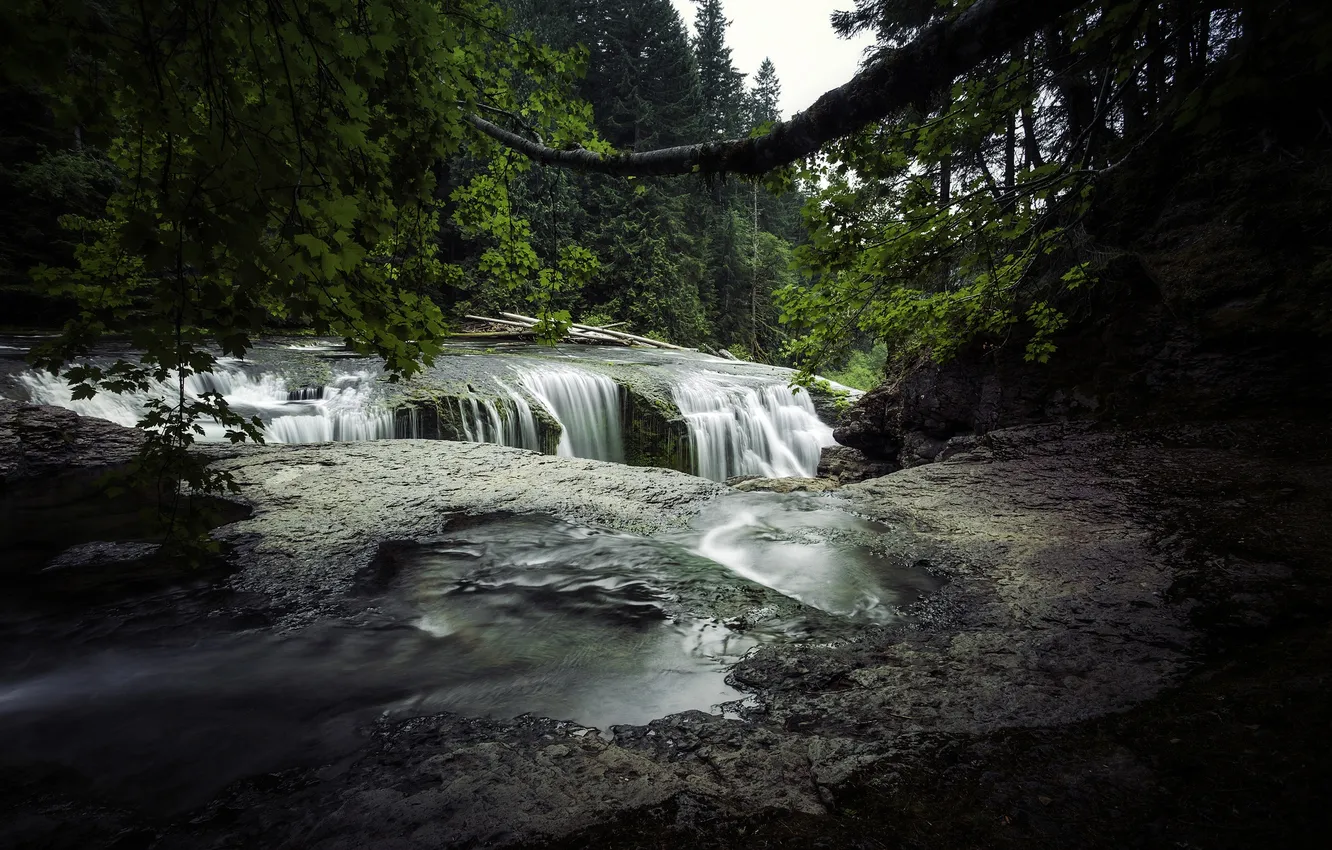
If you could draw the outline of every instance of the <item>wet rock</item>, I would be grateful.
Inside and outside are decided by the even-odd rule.
[[[921,432],[911,431],[904,435],[898,459],[903,468],[908,468],[926,463],[933,462],[945,446],[946,441]]]
[[[136,454],[143,439],[139,432],[104,420],[81,416],[69,410],[0,399],[0,483],[8,483],[80,469],[103,469],[128,463]]]
[[[847,484],[883,476],[897,471],[900,467],[895,462],[870,458],[858,449],[840,445],[827,447],[822,450],[817,471],[820,477],[832,478],[840,484]]]
[[[812,813],[825,811],[840,785],[871,765],[923,758],[922,741],[1070,722],[1125,709],[1162,691],[1191,666],[1198,633],[1189,619],[1193,604],[1178,589],[1180,567],[1197,545],[1188,531],[1166,536],[1154,494],[1175,484],[1174,455],[1190,445],[1189,471],[1227,466],[1212,432],[1113,434],[1077,424],[994,430],[981,437],[929,437],[939,462],[844,486],[832,498],[883,524],[874,546],[883,556],[926,565],[944,587],[910,607],[901,625],[862,625],[837,641],[763,646],[732,667],[731,680],[751,695],[722,716],[694,711],[615,729],[612,742],[583,727],[551,719],[473,720],[449,714],[383,719],[347,759],[302,776],[240,782],[192,821],[172,827],[181,842],[223,846],[444,847],[537,840],[656,807],[672,808],[687,826],[720,814],[776,809]],[[386,541],[434,536],[459,514],[545,513],[614,528],[651,533],[685,523],[727,488],[680,473],[537,455],[491,445],[417,441],[236,449],[216,464],[234,474],[254,515],[216,532],[234,545],[238,572],[228,581],[283,629],[359,609],[355,583]],[[1289,583],[1289,574],[1274,566],[1209,590],[1222,605],[1255,607],[1268,617],[1271,585]],[[1192,501],[1217,501],[1203,489]]]
[[[960,356],[941,365],[925,359],[912,365],[895,381],[883,385],[862,396],[842,418],[833,435],[839,444],[859,449],[870,457],[895,461],[904,468],[931,462],[949,438],[963,434],[983,434],[996,429],[1027,424],[1051,418],[1046,403],[1052,378],[1048,372],[1037,372],[1030,363],[997,363],[983,357]],[[1075,406],[1063,412],[1064,418],[1092,412]]]
[[[146,542],[112,542],[96,541],[71,547],[52,560],[43,572],[97,569],[126,565],[145,560],[153,556],[160,549],[159,544]]]
[[[221,528],[214,535],[236,546],[236,559],[244,568],[234,581],[238,590],[265,594],[277,608],[289,609],[292,622],[309,621],[342,604],[360,572],[374,561],[382,541],[420,538],[439,534],[453,514],[538,513],[646,534],[685,523],[708,500],[728,491],[723,485],[678,472],[579,459],[553,457],[495,445],[445,441],[397,440],[281,447],[249,447],[217,462],[215,467],[232,473],[240,487],[239,500],[254,509],[253,518]]]
[[[1174,576],[1168,555],[1155,548],[1151,518],[1139,508],[1131,476],[1107,476],[1095,460],[1124,450],[1120,440],[1082,427],[1000,431],[976,441],[954,441],[954,458],[844,487],[839,492],[857,512],[884,522],[883,550],[926,563],[947,585],[914,606],[907,626],[866,628],[859,639],[832,644],[769,645],[734,666],[731,679],[757,697],[732,719],[691,711],[638,727],[616,727],[614,744],[569,730],[532,739],[532,726],[494,722],[464,727],[442,717],[385,726],[393,742],[363,754],[357,768],[320,795],[316,847],[352,847],[386,842],[497,843],[567,832],[634,807],[660,805],[680,794],[719,813],[775,807],[822,812],[838,783],[897,749],[902,736],[939,733],[971,735],[1005,727],[1067,722],[1125,708],[1160,691],[1186,668],[1191,637],[1184,607],[1164,600]],[[236,475],[256,516],[223,532],[253,536],[237,585],[285,599],[294,620],[337,602],[379,539],[427,534],[450,512],[541,511],[645,531],[681,521],[725,488],[676,473],[538,456],[491,446],[442,443],[394,443],[263,450],[220,463]],[[277,798],[260,808],[275,825],[293,816]],[[1159,448],[1147,446],[1131,462],[1150,471]],[[312,512],[325,519],[316,530],[307,525]]]
[[[823,423],[831,427],[837,426],[847,412],[852,409],[852,403],[864,393],[858,390],[837,390],[829,389],[827,384],[816,382],[805,389],[810,395],[816,414]]]
[[[759,492],[792,493],[797,492],[818,493],[830,491],[837,488],[837,482],[827,478],[772,478],[750,477],[733,485],[735,489],[744,492]]]

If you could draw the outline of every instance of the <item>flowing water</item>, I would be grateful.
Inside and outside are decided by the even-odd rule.
[[[542,403],[562,428],[557,455],[587,458],[624,463],[623,431],[621,390],[615,382],[605,375],[566,367],[530,369],[522,375],[522,384],[536,399]]]
[[[831,427],[820,421],[808,392],[788,388],[789,371],[749,364],[735,364],[702,354],[617,349],[608,352],[575,345],[538,350],[529,346],[481,355],[470,353],[441,357],[434,372],[460,389],[441,397],[444,412],[458,427],[446,436],[541,451],[541,414],[560,427],[556,454],[624,463],[628,392],[603,370],[606,364],[653,372],[677,407],[688,433],[690,472],[718,481],[737,475],[814,476],[822,448],[833,444]],[[336,343],[263,341],[251,361],[222,358],[213,372],[188,376],[186,394],[197,400],[205,392],[219,392],[237,413],[260,419],[268,442],[309,443],[420,437],[422,432],[419,408],[395,409],[380,368],[372,361],[352,356]],[[69,387],[58,377],[22,367],[23,345],[0,346],[0,369],[11,373],[0,394],[63,407],[132,427],[139,419],[149,396],[168,397],[175,392],[174,382],[165,382],[144,393],[100,393],[91,399],[73,400]],[[224,440],[224,428],[206,422],[204,440]]]
[[[113,607],[91,633],[54,609],[41,617],[28,608],[0,619],[0,763],[59,763],[98,779],[108,794],[171,807],[198,805],[238,776],[333,760],[356,746],[356,729],[380,716],[401,717],[447,712],[504,719],[529,712],[607,730],[690,709],[718,710],[746,696],[726,683],[726,669],[755,647],[781,641],[834,639],[902,619],[901,608],[935,587],[929,575],[884,553],[877,545],[887,528],[850,515],[827,497],[737,493],[714,502],[694,527],[653,538],[585,526],[546,516],[494,515],[457,522],[437,537],[385,548],[347,614],[291,632],[237,629],[234,622],[216,619],[216,591],[168,590],[166,610],[157,596]]]
[[[737,475],[759,475],[765,477],[810,477],[815,475],[822,447],[833,445],[832,428],[819,420],[809,394],[801,388],[793,391],[784,384],[766,382],[759,384],[728,375],[705,371],[687,377],[672,388],[674,398],[688,425],[697,475],[720,481]]]
[[[63,534],[0,542],[0,572],[11,592],[0,594],[0,769],[22,776],[35,765],[75,771],[107,798],[174,812],[205,803],[233,780],[303,765],[329,764],[356,751],[374,720],[444,713],[505,720],[527,713],[610,731],[685,710],[733,711],[749,696],[728,684],[727,670],[757,648],[782,642],[844,639],[902,620],[902,609],[936,585],[930,576],[886,551],[891,529],[851,515],[829,496],[731,493],[709,504],[692,527],[651,537],[580,525],[557,517],[503,514],[454,520],[437,537],[387,545],[336,614],[279,633],[232,592],[219,571],[181,575],[130,525],[81,515],[76,533],[64,499],[41,508],[42,525]],[[434,407],[397,405],[377,366],[329,343],[265,343],[250,360],[222,360],[213,372],[186,378],[188,394],[221,393],[238,413],[260,418],[269,441],[302,443],[444,435],[539,450],[566,456],[625,462],[633,417],[662,416],[668,399],[679,409],[671,433],[687,437],[694,472],[707,477],[812,475],[831,434],[805,391],[791,391],[784,371],[687,353],[516,348],[496,353],[455,352],[434,368]],[[73,399],[63,381],[25,368],[19,345],[0,350],[0,393],[134,425],[149,394]],[[128,560],[110,566],[73,557],[61,547],[85,543],[100,552],[104,533]],[[14,529],[34,514],[22,492],[0,493],[0,517]],[[169,381],[151,391],[166,398],[175,390]],[[557,446],[550,443],[551,422],[561,428]],[[212,425],[205,439],[226,436]]]
[[[215,371],[188,376],[185,383],[186,395],[194,401],[207,391],[223,395],[234,411],[246,417],[259,417],[264,425],[265,440],[277,443],[308,443],[384,439],[396,436],[393,412],[372,403],[378,371],[367,368],[333,374],[326,385],[290,387],[283,373],[233,359],[222,359]],[[68,408],[83,415],[97,417],[132,428],[141,416],[148,396],[167,397],[177,390],[171,381],[159,383],[146,393],[99,393],[90,399],[73,399],[69,384],[52,374],[30,370],[18,374],[17,381],[26,392],[26,401]],[[206,440],[224,440],[224,428],[206,421]]]

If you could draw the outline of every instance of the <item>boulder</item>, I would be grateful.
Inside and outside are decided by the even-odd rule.
[[[839,484],[848,484],[883,476],[896,471],[900,468],[895,462],[871,458],[858,449],[847,446],[830,446],[823,449],[821,454],[817,472],[820,477],[833,479]]]
[[[799,478],[795,477],[775,478],[749,477],[733,485],[735,489],[744,492],[763,492],[786,493],[800,492],[813,493],[826,492],[834,489],[838,486],[836,481],[826,478]]]

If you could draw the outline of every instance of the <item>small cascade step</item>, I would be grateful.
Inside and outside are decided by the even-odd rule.
[[[688,378],[675,385],[674,397],[689,427],[694,474],[720,482],[735,476],[754,475],[765,477],[814,477],[822,447],[833,445],[832,428],[820,421],[807,391],[776,383],[757,386],[730,376],[708,375]]]
[[[528,370],[521,375],[521,385],[544,406],[561,426],[562,430],[556,453],[561,456],[578,457],[623,463],[626,459],[624,450],[621,387],[608,377],[597,373],[571,368],[560,367]]]

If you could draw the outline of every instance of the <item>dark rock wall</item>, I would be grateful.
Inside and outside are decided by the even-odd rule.
[[[0,486],[23,480],[50,476],[73,469],[99,470],[124,464],[135,457],[142,441],[142,433],[105,420],[81,416],[69,410],[0,399]]]
[[[632,466],[669,468],[685,472],[692,472],[692,457],[688,426],[677,410],[622,385],[622,420],[624,424],[625,461]]]

